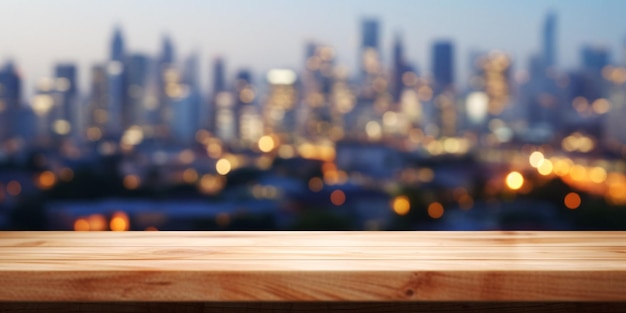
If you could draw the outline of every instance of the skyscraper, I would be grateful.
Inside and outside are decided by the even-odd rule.
[[[511,99],[511,83],[512,61],[510,56],[505,53],[496,51],[485,55],[480,61],[482,79],[484,91],[488,97],[488,110],[489,116],[493,118],[500,117],[503,112],[509,107]]]
[[[236,75],[234,87],[235,106],[234,108],[236,137],[241,140],[243,132],[242,131],[242,123],[244,112],[249,111],[249,108],[252,104],[255,98],[255,94],[252,85],[252,73],[248,70],[244,69],[239,71]]]
[[[162,39],[162,42],[160,60],[161,64],[170,64],[174,63],[175,59],[175,54],[173,44],[170,37],[168,35],[164,35]]]
[[[392,78],[391,82],[392,88],[392,94],[394,102],[398,102],[400,98],[402,91],[403,87],[402,76],[406,72],[407,68],[406,62],[404,58],[404,47],[401,36],[400,34],[396,34],[393,47],[392,74]]]
[[[299,84],[304,105],[300,105],[297,110],[298,128],[298,133],[309,137],[326,136],[329,130],[329,123],[331,119],[331,108],[330,104],[331,94],[335,86],[335,80],[337,76],[335,72],[335,53],[332,47],[310,42],[307,44],[306,49],[305,70],[302,74]]]
[[[380,69],[379,30],[379,23],[377,19],[369,18],[364,18],[361,27],[361,49],[359,57],[361,73],[365,76],[376,73]]]
[[[188,89],[188,100],[190,104],[191,117],[187,122],[194,133],[201,128],[205,127],[206,113],[206,108],[201,107],[202,99],[199,81],[199,60],[198,53],[192,53],[185,59],[184,64],[182,82]]]
[[[379,24],[378,20],[371,18],[367,18],[363,20],[362,27],[362,48],[373,48],[378,50],[379,46]]]
[[[265,134],[282,134],[286,138],[293,139],[297,128],[297,115],[296,105],[298,98],[298,90],[296,85],[298,78],[295,72],[289,69],[272,69],[267,74],[266,78],[269,85],[269,93],[266,101],[263,107],[263,126]]]
[[[157,137],[166,138],[170,136],[170,126],[172,119],[172,101],[179,96],[177,87],[180,83],[181,78],[179,70],[174,66],[175,58],[174,47],[169,35],[163,35],[161,43],[161,50],[159,55],[157,68],[158,90],[159,97],[157,112],[157,119],[155,132]]]
[[[437,41],[433,46],[432,52],[433,70],[435,93],[439,93],[448,90],[452,89],[454,82],[454,55],[452,42],[448,41]]]
[[[213,88],[212,90],[213,94],[226,90],[225,75],[225,63],[222,57],[215,57],[213,64]]]
[[[199,88],[199,70],[198,72],[199,64],[199,60],[198,53],[192,53],[184,59],[183,72],[183,82],[191,88],[194,89]]]
[[[217,132],[217,115],[218,111],[217,104],[218,95],[222,92],[226,92],[225,73],[225,64],[224,59],[218,56],[214,58],[212,65],[211,71],[212,83],[212,87],[210,91],[211,95],[210,97],[208,114],[209,116],[209,129],[214,132]]]
[[[0,89],[0,111],[8,109],[14,109],[20,106],[21,96],[21,79],[14,64],[11,62],[7,62],[1,70],[0,68],[0,84],[3,86]]]
[[[558,65],[557,64],[556,53],[556,36],[557,18],[556,13],[550,12],[547,16],[543,28],[543,34],[542,57],[544,65],[546,68]]]
[[[120,135],[123,130],[122,119],[122,111],[126,103],[127,95],[125,76],[126,69],[125,68],[126,55],[125,53],[124,42],[120,28],[116,26],[111,43],[111,57],[107,65],[108,89],[108,107],[107,132],[111,135],[116,136]]]
[[[55,82],[55,88],[58,95],[59,114],[58,118],[63,121],[67,122],[69,125],[69,129],[72,133],[77,127],[77,123],[79,115],[77,102],[77,69],[75,64],[58,64],[55,68],[54,72]]]
[[[128,58],[127,67],[128,97],[128,103],[124,107],[122,111],[122,121],[124,129],[127,129],[133,125],[139,125],[145,122],[145,100],[148,92],[149,78],[152,62],[148,56],[143,54],[133,54]]]
[[[90,75],[90,87],[89,114],[87,120],[89,127],[86,134],[88,139],[91,141],[96,141],[100,139],[105,131],[108,118],[108,111],[109,95],[108,90],[109,88],[107,70],[105,66],[101,65],[96,65],[91,68]]]
[[[14,115],[19,110],[21,99],[21,79],[13,63],[8,61],[0,71],[0,141],[8,139],[15,135]]]
[[[115,61],[122,62],[124,59],[125,51],[124,42],[122,34],[121,29],[119,26],[114,29],[114,33],[113,38],[111,44],[110,56],[110,60]]]

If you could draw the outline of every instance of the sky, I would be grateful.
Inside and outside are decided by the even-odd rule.
[[[79,79],[84,92],[87,83],[90,67],[107,59],[114,25],[122,28],[128,51],[157,55],[163,34],[169,34],[174,41],[178,61],[195,51],[200,55],[202,84],[209,87],[210,60],[218,55],[224,56],[230,77],[240,68],[251,68],[257,75],[273,67],[302,68],[305,44],[312,40],[336,48],[339,62],[356,69],[359,40],[360,20],[364,17],[374,17],[380,19],[382,52],[388,65],[394,33],[401,33],[405,43],[406,57],[424,73],[429,73],[432,41],[439,39],[450,39],[455,43],[456,78],[463,81],[468,73],[470,52],[497,49],[511,53],[515,59],[515,70],[525,69],[529,57],[540,49],[542,23],[548,11],[553,10],[558,14],[558,65],[565,69],[574,68],[579,62],[580,47],[584,44],[599,44],[611,48],[613,61],[622,63],[626,29],[624,18],[626,1],[620,0],[427,0],[177,0],[92,0],[0,0],[0,62],[14,60],[26,82],[24,93],[30,95],[38,78],[52,75],[53,65],[58,62],[76,62],[79,66]]]

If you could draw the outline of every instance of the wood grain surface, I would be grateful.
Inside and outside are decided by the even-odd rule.
[[[626,301],[626,232],[0,232],[0,301],[315,301],[600,301]]]
[[[211,302],[198,303],[194,302],[167,303],[157,302],[83,302],[79,303],[63,302],[34,302],[30,303],[22,302],[0,302],[0,313],[174,313],[315,313],[326,312],[349,313],[465,313],[580,313],[584,312],[593,313],[621,313],[626,312],[626,302],[607,302],[603,303],[589,302],[494,302],[471,302],[467,303],[459,302],[241,302],[237,303]]]

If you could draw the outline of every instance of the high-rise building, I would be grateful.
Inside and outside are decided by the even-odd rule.
[[[13,137],[16,135],[16,128],[14,116],[20,107],[21,97],[21,79],[13,63],[8,61],[0,71],[0,142]]]
[[[111,57],[106,67],[108,83],[108,117],[106,133],[112,136],[119,136],[123,131],[123,116],[122,112],[126,104],[127,97],[126,70],[125,65],[126,57],[123,38],[120,28],[116,28],[111,42]]]
[[[199,58],[197,53],[192,53],[184,59],[183,70],[183,75],[182,79],[184,83],[192,89],[196,89],[200,87],[199,82]]]
[[[309,43],[306,47],[306,57],[305,62],[306,66],[300,81],[303,104],[299,108],[297,113],[298,125],[298,133],[308,137],[326,137],[330,128],[331,124],[330,98],[335,80],[335,65],[334,67],[335,55],[333,47],[313,43]]]
[[[14,109],[20,107],[21,95],[21,79],[15,66],[12,62],[7,62],[0,70],[0,112],[9,109]]]
[[[90,79],[90,97],[88,105],[89,115],[88,113],[87,123],[89,127],[86,134],[89,141],[96,141],[103,137],[107,127],[109,116],[108,106],[109,104],[109,88],[107,70],[106,66],[100,65],[96,65],[91,68]]]
[[[478,60],[480,68],[480,73],[482,81],[482,91],[484,91],[488,98],[487,112],[490,117],[499,117],[510,104],[511,96],[511,69],[512,63],[509,55],[502,52],[495,51],[483,56]]]
[[[247,136],[243,135],[246,134],[248,125],[244,125],[248,117],[244,117],[244,113],[249,114],[254,114],[254,108],[253,103],[256,97],[252,82],[252,75],[250,71],[245,69],[239,71],[236,75],[234,87],[234,104],[235,128],[236,138],[240,140]]]
[[[120,27],[115,27],[113,38],[111,44],[110,56],[110,60],[115,61],[122,62],[124,61],[125,51],[125,47],[121,29]]]
[[[626,123],[623,122],[626,118],[626,103],[624,99],[626,99],[626,84],[622,82],[622,83],[615,82],[608,86],[607,99],[611,104],[610,109],[605,115],[601,125],[604,137],[604,142],[609,149],[615,151],[620,150],[621,154],[626,154]]]
[[[67,123],[69,129],[68,134],[75,131],[78,127],[79,107],[77,101],[77,67],[73,64],[58,64],[54,70],[55,89],[58,103],[56,104],[59,113],[57,117],[58,121],[62,121],[60,125]]]
[[[168,35],[164,35],[162,39],[160,59],[159,59],[161,64],[173,64],[175,61],[175,53],[173,44],[171,39]]]
[[[145,125],[147,116],[146,113],[147,105],[146,103],[148,94],[151,68],[153,66],[152,61],[148,56],[144,54],[137,53],[132,55],[128,58],[127,65],[128,101],[122,111],[122,123],[125,130],[134,125]]]
[[[158,105],[156,112],[157,118],[155,129],[155,136],[161,138],[166,138],[170,137],[171,133],[170,127],[172,122],[173,112],[172,102],[174,98],[179,98],[179,91],[178,87],[181,82],[181,73],[175,66],[175,51],[174,46],[169,36],[163,35],[161,43],[161,50],[159,55],[157,67]]]
[[[189,92],[186,92],[179,97],[172,99],[171,103],[172,107],[172,126],[171,130],[175,139],[180,143],[189,144],[193,141],[196,130],[197,132],[196,125],[192,122],[198,117],[195,111],[197,102],[198,102],[197,93],[192,93],[189,88]]]
[[[210,130],[215,133],[217,132],[218,116],[218,98],[221,93],[227,92],[226,80],[225,73],[225,62],[223,58],[219,57],[215,57],[213,60],[211,70],[211,79],[212,85],[210,91],[210,96],[208,114],[209,120],[208,122]]]
[[[401,34],[396,34],[393,47],[392,74],[391,84],[392,90],[392,96],[395,103],[397,103],[400,99],[404,85],[402,79],[405,72],[407,72],[407,63],[405,59],[404,52],[404,46],[402,40]]]
[[[432,132],[442,136],[455,136],[457,132],[458,124],[456,101],[454,91],[454,51],[453,42],[442,40],[434,43],[432,49],[432,61],[433,83],[432,89],[434,97],[433,100],[434,105],[433,110],[437,132]],[[431,129],[434,129],[431,125]]]
[[[557,48],[556,50],[557,42],[556,34],[557,28],[557,17],[555,12],[550,12],[547,16],[544,23],[542,37],[543,41],[542,46],[542,59],[545,68],[553,67],[557,65]]]
[[[212,93],[215,94],[222,91],[226,91],[225,63],[222,57],[216,57],[213,62],[213,73],[212,77],[213,79],[213,84]]]
[[[584,70],[598,74],[601,73],[602,69],[610,63],[610,54],[609,50],[605,47],[601,46],[595,46],[587,45],[582,48],[581,54],[582,60],[582,65]]]
[[[454,57],[453,44],[449,41],[438,41],[433,46],[432,54],[433,66],[433,70],[435,93],[437,94],[444,91],[453,89],[454,79]]]
[[[296,105],[298,98],[297,87],[296,89],[297,76],[295,72],[289,69],[273,69],[268,72],[266,77],[270,88],[268,97],[263,109],[263,125],[265,134],[280,134],[288,138],[292,139],[297,128],[297,114]]]
[[[194,133],[200,129],[206,127],[206,107],[202,107],[202,98],[199,79],[199,58],[197,53],[193,53],[184,60],[182,81],[188,90],[188,100],[190,104],[190,110],[192,115],[187,122]]]
[[[360,63],[360,67],[362,75],[366,76],[377,73],[380,69],[379,31],[379,20],[371,18],[367,18],[362,21],[361,30],[361,48],[359,57]]]
[[[378,20],[371,18],[365,18],[362,23],[362,48],[373,48],[377,50],[379,49],[379,24]]]

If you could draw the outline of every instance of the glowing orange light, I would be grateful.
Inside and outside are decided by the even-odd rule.
[[[568,174],[569,174],[572,164],[571,160],[567,159],[560,159],[553,162],[554,168],[554,173],[559,176],[564,176]]]
[[[107,224],[106,220],[104,216],[100,214],[92,214],[94,215],[90,215],[87,219],[89,230],[96,231],[102,231],[106,230],[106,224]]]
[[[52,188],[56,182],[56,178],[54,174],[50,171],[44,171],[39,175],[38,184],[40,188],[46,190]]]
[[[564,203],[566,207],[573,210],[574,209],[578,208],[581,204],[581,198],[578,194],[574,192],[571,192],[566,195],[564,199]]]
[[[597,114],[604,114],[610,111],[611,107],[611,103],[607,100],[602,98],[598,99],[593,102],[592,107],[593,111]]]
[[[341,190],[336,190],[332,192],[330,198],[332,203],[337,206],[340,206],[345,203],[346,199],[345,193]]]
[[[219,160],[218,160],[216,164],[216,170],[218,174],[222,175],[226,175],[231,171],[232,165],[231,167],[231,162],[227,159],[223,158]]]
[[[529,157],[529,163],[530,163],[532,167],[537,168],[544,162],[544,154],[539,151],[534,151]]]
[[[410,204],[409,200],[407,196],[399,196],[394,199],[392,203],[392,207],[395,213],[402,216],[407,214],[410,210]]]
[[[215,194],[219,192],[224,187],[225,182],[222,176],[204,174],[200,180],[199,184],[199,188],[202,193],[209,194]]]
[[[314,192],[318,192],[322,190],[324,185],[324,184],[321,178],[317,177],[314,177],[309,180],[308,185],[309,189]]]
[[[210,143],[209,143],[206,149],[207,150],[207,154],[212,158],[218,158],[222,155],[223,151],[221,144],[217,142],[212,142]]]
[[[126,213],[119,211],[121,212],[116,212],[111,219],[110,224],[110,229],[113,231],[126,231],[130,228],[128,216],[127,217]]]
[[[524,183],[524,179],[521,173],[520,173],[516,171],[511,171],[506,177],[506,186],[512,190],[519,190],[522,186]]]
[[[187,168],[183,173],[183,181],[188,184],[191,184],[195,182],[198,178],[198,174],[194,169],[190,168]]]
[[[438,202],[432,202],[428,207],[428,214],[431,218],[436,219],[438,219],[442,217],[444,213],[444,208],[442,204]]]
[[[337,169],[336,165],[334,163],[330,162],[325,162],[322,166],[322,172],[332,171],[336,171]]]
[[[275,147],[276,146],[274,141],[272,137],[267,135],[261,137],[258,142],[258,146],[261,151],[267,153],[272,151]]]
[[[597,183],[603,183],[607,178],[607,173],[605,169],[601,167],[593,167],[589,172],[589,177],[592,182]]]
[[[329,185],[335,185],[339,183],[339,175],[338,171],[334,170],[330,171],[328,171],[324,172],[324,182],[325,182]]]
[[[574,165],[571,169],[570,174],[571,178],[575,181],[584,181],[587,177],[587,171],[585,167],[581,165]]]
[[[90,229],[90,227],[89,222],[82,218],[78,219],[74,222],[74,231],[89,231]]]
[[[124,178],[123,183],[124,187],[129,190],[133,190],[138,188],[140,184],[140,180],[138,176],[134,175],[128,175]]]
[[[537,169],[540,175],[547,176],[553,173],[553,165],[551,161],[546,159],[545,159]]]

